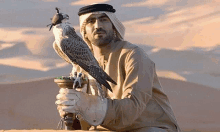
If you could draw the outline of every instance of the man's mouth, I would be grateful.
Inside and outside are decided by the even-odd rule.
[[[99,32],[95,32],[95,36],[97,33],[98,35],[101,34],[105,34],[105,32],[101,31]]]
[[[95,39],[96,37],[100,38],[103,38],[105,36],[105,32],[96,32],[94,35]]]

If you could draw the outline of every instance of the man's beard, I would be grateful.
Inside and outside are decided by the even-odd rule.
[[[106,36],[104,37],[100,37],[97,39],[96,39],[93,37],[91,41],[92,44],[98,46],[103,46],[109,44],[114,38],[114,32],[112,31],[108,33],[104,32],[106,33]]]

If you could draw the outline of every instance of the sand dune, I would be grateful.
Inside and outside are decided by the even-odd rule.
[[[4,130],[13,129],[56,129],[56,126],[59,120],[59,116],[54,103],[56,94],[57,94],[59,89],[57,85],[53,82],[52,78],[35,81],[22,83],[8,84],[0,84],[0,100],[2,100],[0,103],[1,108],[0,117],[0,129],[6,129]],[[168,96],[175,114],[175,115],[182,130],[187,131],[196,130],[202,132],[208,131],[210,132],[215,131],[217,132],[220,128],[219,124],[220,124],[219,118],[220,118],[219,112],[220,108],[218,104],[219,104],[220,91],[212,88],[192,83],[174,80],[172,79],[160,78],[163,87]]]
[[[164,77],[182,80],[193,82],[209,86],[216,88],[220,88],[220,82],[218,81],[220,78],[220,67],[219,62],[220,58],[219,53],[219,45],[207,48],[197,47],[191,47],[193,48],[174,50],[176,49],[168,49],[160,48],[148,45],[143,45],[137,44],[144,49],[149,56],[156,64],[157,71],[159,76]],[[25,43],[15,43],[13,46],[2,49],[0,53],[0,57],[1,75],[0,82],[20,81],[24,80],[33,79],[44,77],[49,77],[56,76],[60,74],[68,74],[71,69],[71,65],[68,64],[59,57],[51,47],[52,39],[47,40],[49,41],[39,40],[41,46],[36,45],[36,51],[34,49],[33,43],[29,43],[30,46],[25,45],[29,45]],[[20,67],[22,72],[15,69]],[[36,73],[31,72],[31,70],[36,71]],[[36,40],[29,40],[32,41],[38,41]],[[29,48],[29,47],[33,46],[33,48]],[[33,50],[34,52],[30,51]]]
[[[71,65],[67,65],[59,68],[52,68],[46,71],[37,70],[31,69],[26,69],[10,66],[4,65],[0,65],[0,70],[1,74],[0,77],[1,83],[6,84],[12,82],[26,82],[31,80],[35,80],[40,78],[43,77],[43,78],[54,77],[64,75],[69,75],[69,74],[72,69]]]
[[[220,66],[219,59],[220,61],[219,50],[219,45],[217,46],[212,47],[208,48],[194,47],[188,49],[174,50],[176,49],[160,48],[151,46],[139,45],[140,47],[144,49],[149,56],[156,64],[157,72],[159,76],[164,77],[187,81],[205,85],[208,86],[219,89],[220,88],[220,84],[218,80],[220,80]]]

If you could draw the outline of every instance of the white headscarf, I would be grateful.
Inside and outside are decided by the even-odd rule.
[[[124,38],[125,31],[125,27],[123,25],[116,17],[114,13],[105,11],[98,11],[94,12],[88,13],[82,15],[79,17],[80,27],[80,32],[84,39],[84,34],[85,30],[84,32],[85,28],[84,27],[86,23],[86,20],[93,14],[98,14],[105,13],[109,18],[113,24],[117,31],[116,35],[117,35],[119,39],[123,40]]]

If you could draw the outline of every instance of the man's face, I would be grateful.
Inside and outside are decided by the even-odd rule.
[[[103,14],[93,14],[87,19],[85,27],[85,31],[86,31],[85,36],[93,45],[100,46],[98,47],[104,46],[108,44],[113,40],[114,36],[113,26],[110,20],[106,15],[107,14],[101,13]]]

